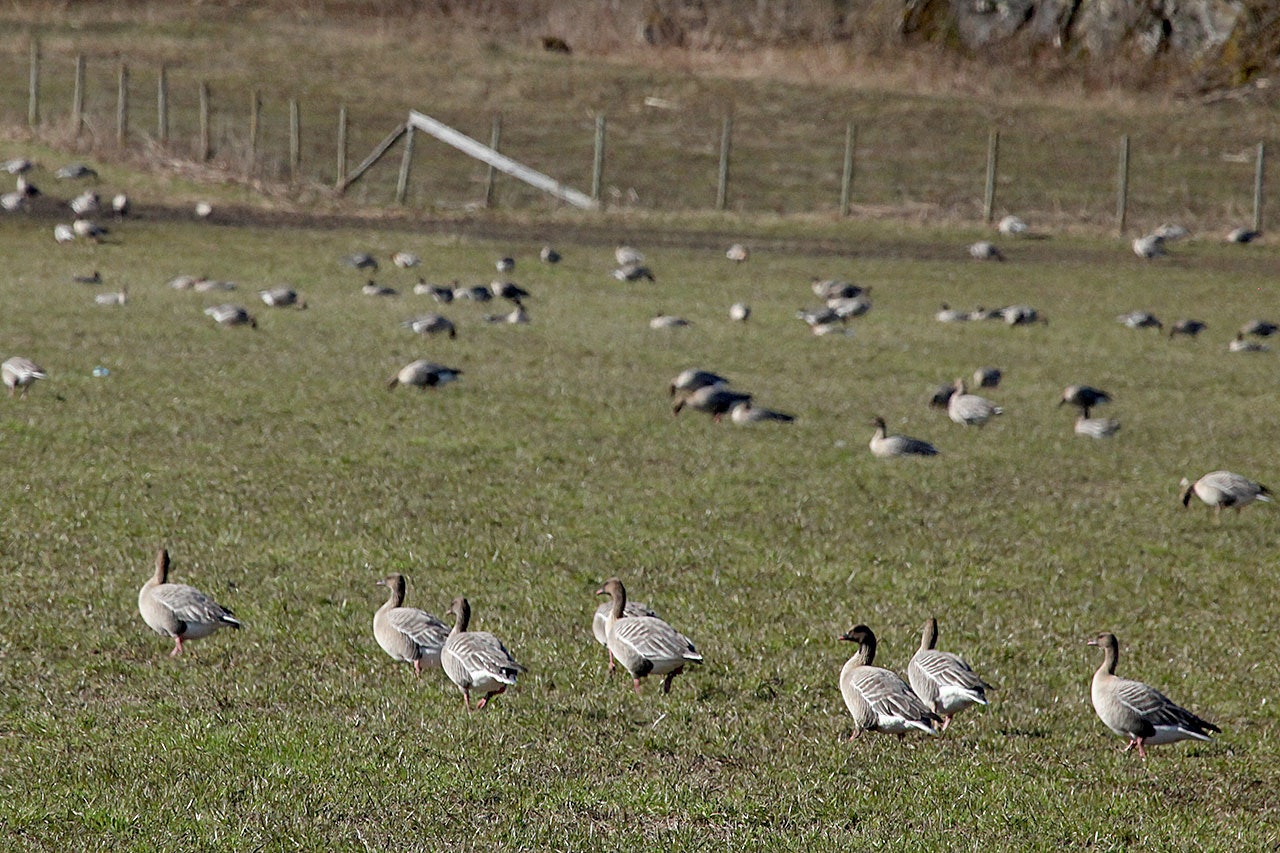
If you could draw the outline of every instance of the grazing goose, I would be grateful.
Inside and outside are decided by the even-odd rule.
[[[945,323],[954,323],[965,322],[970,319],[970,312],[950,308],[947,303],[943,303],[940,310],[934,315],[934,319],[938,322]]]
[[[854,728],[850,740],[859,737],[865,730],[901,735],[914,730],[933,735],[938,733],[935,723],[942,719],[927,707],[906,682],[894,672],[873,665],[876,652],[876,638],[871,629],[864,625],[858,625],[837,639],[857,643],[858,649],[841,670],[839,684],[845,703],[854,720]]]
[[[366,282],[362,287],[361,291],[364,295],[376,297],[393,297],[398,295],[396,289],[388,286],[381,285],[371,279]]]
[[[973,311],[969,312],[968,317],[969,321],[978,321],[991,320],[1002,321],[1006,320],[1003,308],[996,308],[988,309],[982,306],[978,306]]]
[[[175,290],[191,290],[199,282],[204,280],[204,277],[184,274],[175,277],[168,282],[168,286]]]
[[[99,270],[94,270],[90,275],[79,275],[73,276],[73,281],[80,284],[91,285],[96,285],[101,284],[103,280]]]
[[[522,300],[530,298],[530,294],[527,290],[512,282],[508,281],[496,280],[490,284],[490,290],[494,296],[505,299],[518,305],[522,304]]]
[[[1004,261],[1005,258],[1001,251],[992,243],[988,241],[979,241],[970,245],[968,249],[969,254],[972,259],[982,261]]]
[[[1062,391],[1058,406],[1067,405],[1075,406],[1085,412],[1099,405],[1109,402],[1111,399],[1108,393],[1094,387],[1085,385],[1069,385]]]
[[[690,324],[689,320],[677,316],[660,313],[649,319],[649,328],[655,330],[688,327]]]
[[[1271,492],[1267,487],[1233,472],[1221,470],[1204,475],[1193,483],[1184,477],[1180,483],[1182,488],[1181,501],[1184,507],[1188,506],[1193,494],[1208,506],[1213,508],[1215,523],[1220,523],[1221,510],[1225,507],[1235,508],[1238,513],[1247,505],[1255,501],[1272,502]]]
[[[938,455],[939,451],[931,444],[925,441],[903,435],[887,435],[886,423],[882,417],[876,416],[872,422],[876,429],[869,443],[871,454],[880,458],[888,458],[906,456],[931,456]]]
[[[47,378],[47,373],[34,362],[27,358],[19,356],[13,356],[3,362],[0,366],[0,377],[9,391],[11,399],[20,389],[22,399],[26,396],[28,389],[35,381]]]
[[[625,588],[618,577],[611,577],[597,590],[596,595],[610,595],[612,605],[606,615],[605,630],[608,651],[632,674],[634,691],[640,694],[641,680],[651,675],[664,676],[662,688],[664,694],[669,693],[672,680],[683,672],[685,665],[703,663],[703,658],[689,639],[657,616],[625,616],[627,603]]]
[[[271,307],[295,307],[300,310],[307,308],[307,302],[299,300],[298,294],[293,288],[286,286],[277,287],[263,290],[258,294],[263,303]]]
[[[21,175],[33,169],[35,165],[31,160],[21,157],[6,160],[0,167],[6,172],[13,175]]]
[[[431,335],[447,333],[451,340],[457,337],[455,325],[443,315],[432,313],[405,321],[401,324],[418,334]]]
[[[420,265],[421,261],[420,257],[410,252],[404,251],[397,251],[391,257],[393,264],[397,267],[403,269],[411,268]]]
[[[490,288],[484,285],[475,285],[477,286],[455,288],[454,295],[455,299],[461,298],[480,303],[487,303],[493,299],[493,293]]]
[[[1010,326],[1031,325],[1036,323],[1047,325],[1049,320],[1035,308],[1023,305],[1014,305],[1000,309],[999,314],[1006,324]]]
[[[751,401],[751,395],[732,391],[722,385],[709,385],[691,391],[687,389],[677,389],[674,398],[673,415],[677,415],[686,407],[712,415],[713,421],[719,422],[725,414],[729,413],[736,404]]]
[[[750,401],[741,401],[736,403],[731,407],[730,416],[733,423],[741,426],[767,422],[791,423],[795,421],[795,416],[774,410],[753,406]]]
[[[730,306],[729,315],[732,321],[746,323],[751,314],[751,310],[750,306],[744,303],[738,302]]]
[[[1124,753],[1136,746],[1139,756],[1146,758],[1144,746],[1172,743],[1189,739],[1210,741],[1210,732],[1221,732],[1220,728],[1177,705],[1156,689],[1144,683],[1115,676],[1118,657],[1118,641],[1114,634],[1103,632],[1086,644],[1104,649],[1104,659],[1092,678],[1091,697],[1094,708],[1101,721],[1116,734],[1128,740]]]
[[[976,387],[987,388],[991,388],[998,387],[1003,377],[1002,370],[992,367],[984,367],[976,370],[973,375],[973,381]]]
[[[1226,236],[1226,241],[1231,243],[1244,244],[1250,243],[1261,237],[1261,232],[1259,231],[1242,227],[1238,227],[1230,231]]]
[[[1163,328],[1162,322],[1151,313],[1144,311],[1131,311],[1116,317],[1117,321],[1129,328],[1134,329],[1150,328],[1153,327],[1159,330]]]
[[[1234,339],[1228,343],[1228,350],[1233,353],[1242,352],[1248,353],[1253,352],[1259,353],[1270,351],[1267,345],[1257,341],[1246,340],[1243,334],[1238,333]]]
[[[113,215],[117,219],[121,219],[130,214],[132,208],[130,200],[124,193],[119,193],[114,195],[111,201],[111,207]]]
[[[968,393],[963,379],[957,379],[954,384],[954,391],[947,404],[948,416],[954,423],[982,427],[990,418],[1003,414],[1003,409],[986,398]]]
[[[519,672],[527,671],[525,667],[517,663],[499,639],[490,632],[468,631],[471,611],[467,598],[456,597],[447,611],[455,616],[455,622],[441,650],[440,662],[448,677],[463,692],[465,709],[470,710],[471,690],[485,694],[474,706],[478,711],[487,706],[492,697],[505,692],[508,686],[515,686]]]
[[[1025,221],[1014,215],[1007,215],[1001,219],[997,226],[998,233],[1007,237],[1019,237],[1027,235],[1029,229]]]
[[[343,258],[343,263],[348,266],[358,270],[370,270],[377,271],[379,264],[375,257],[369,253],[363,252],[350,255]]]
[[[1138,237],[1133,240],[1131,245],[1133,253],[1141,258],[1149,260],[1167,256],[1168,252],[1165,246],[1165,238],[1156,233]]]
[[[80,218],[73,221],[71,228],[76,236],[92,240],[95,242],[101,242],[101,238],[108,234],[109,230],[88,219]]]
[[[530,317],[526,309],[521,305],[517,304],[513,310],[505,314],[486,315],[484,318],[485,322],[493,324],[508,324],[513,325],[526,324],[530,323]]]
[[[1177,224],[1169,223],[1165,223],[1156,228],[1152,235],[1159,237],[1166,242],[1173,242],[1184,238],[1188,236],[1189,232],[1187,228]]]
[[[822,279],[814,276],[811,283],[811,288],[814,294],[824,301],[843,298],[855,298],[863,293],[863,288],[845,280],[839,279]]]
[[[511,272],[515,269],[516,263],[512,257],[503,257],[495,262],[495,267],[498,272],[503,273]]]
[[[955,715],[975,704],[988,705],[984,691],[991,688],[972,669],[968,664],[955,654],[935,650],[939,629],[936,618],[931,617],[923,627],[920,647],[908,665],[908,678],[913,691],[926,705],[943,718],[942,731],[946,730]]]
[[[403,606],[406,590],[406,580],[403,575],[396,573],[376,582],[376,585],[387,587],[389,592],[388,599],[376,612],[373,619],[374,636],[381,648],[395,660],[413,663],[415,675],[420,675],[423,666],[432,667],[441,666],[441,649],[450,633],[450,627],[435,616],[422,610]]]
[[[17,179],[15,188],[15,192],[23,199],[30,199],[38,197],[42,195],[41,191],[33,184],[24,177],[20,175]]]
[[[21,192],[9,192],[0,195],[0,209],[11,212],[23,210],[26,206],[26,198]]]
[[[608,671],[613,672],[616,667],[614,655],[608,648],[607,623],[608,617],[613,608],[612,600],[601,603],[594,612],[592,622],[592,629],[593,635],[599,644],[605,647],[608,659]],[[649,617],[657,617],[656,613],[644,603],[632,601],[627,601],[625,605],[622,618]]]
[[[822,327],[843,323],[844,319],[832,308],[828,306],[814,309],[799,309],[795,314],[796,318],[806,323],[812,330]]]
[[[456,380],[464,372],[459,369],[445,367],[420,358],[403,367],[388,383],[388,388],[393,389],[399,385],[415,386],[421,388],[434,388],[445,385]]]
[[[827,300],[827,305],[836,315],[839,319],[844,320],[863,316],[871,310],[872,303],[869,297],[870,288],[866,288],[862,294],[854,297],[840,297]]]
[[[454,286],[440,286],[429,283],[421,279],[414,287],[414,293],[418,295],[430,295],[437,303],[446,304],[452,303],[455,297]]]
[[[951,398],[956,392],[955,385],[951,383],[937,385],[929,401],[929,407],[947,409]]]
[[[241,624],[230,611],[222,607],[206,594],[188,585],[169,583],[170,558],[166,549],[160,549],[157,555],[155,573],[140,589],[138,600],[139,611],[146,624],[157,633],[175,639],[175,646],[170,656],[182,655],[185,641],[205,638],[222,627],[240,628]]]
[[[228,327],[242,325],[247,325],[254,329],[258,328],[256,318],[252,315],[242,306],[230,303],[207,307],[203,312],[221,326]]]
[[[541,249],[539,257],[542,262],[553,265],[559,263],[562,258],[561,254],[551,246],[547,245]]]
[[[636,263],[621,266],[613,271],[613,277],[620,281],[632,282],[643,279],[652,282],[656,281],[655,277],[649,268],[641,264]]]
[[[70,208],[78,217],[83,218],[100,211],[100,197],[97,192],[90,190],[86,190],[74,198],[68,203]]]
[[[1248,336],[1265,337],[1270,337],[1280,330],[1280,326],[1272,322],[1259,319],[1252,319],[1244,324],[1239,330],[1240,334]]]
[[[619,267],[625,267],[633,265],[640,265],[644,263],[645,259],[644,255],[633,247],[626,245],[618,245],[615,250],[614,258]]]
[[[1120,429],[1121,425],[1118,419],[1110,418],[1093,418],[1089,416],[1089,411],[1086,407],[1077,418],[1074,427],[1074,434],[1097,439],[1103,439],[1113,437]]]
[[[128,300],[128,293],[127,286],[122,286],[120,291],[116,292],[97,293],[94,297],[95,304],[106,306],[123,306],[127,304]]]
[[[223,280],[200,277],[195,280],[191,287],[194,291],[199,293],[218,292],[229,292],[237,289],[236,283],[232,281]]]
[[[1176,321],[1171,325],[1169,337],[1172,338],[1178,335],[1185,335],[1189,337],[1194,337],[1209,327],[1202,321],[1194,319],[1184,318]]]
[[[81,179],[98,178],[97,172],[91,168],[81,163],[72,163],[59,168],[55,173],[55,177],[62,179],[70,179],[72,180]]]
[[[729,247],[726,253],[726,258],[736,263],[745,262],[749,257],[749,250],[744,244],[736,243]]]
[[[674,397],[679,390],[693,391],[709,386],[729,384],[729,380],[712,372],[691,368],[683,371],[670,382],[670,396]]]

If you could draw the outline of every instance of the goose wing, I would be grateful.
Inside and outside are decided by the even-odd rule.
[[[613,641],[629,649],[636,655],[649,661],[663,661],[682,660],[700,663],[703,659],[690,640],[661,619],[651,616],[625,618],[616,622],[613,631]]]
[[[916,653],[908,667],[912,670],[916,670],[941,689],[948,688],[972,691],[981,697],[990,686],[983,681],[964,660],[954,654],[935,650],[924,650]]]
[[[167,583],[158,585],[151,590],[152,599],[171,611],[175,618],[187,624],[227,624],[238,627],[240,623],[233,615],[231,611],[219,605],[208,595],[188,585]]]
[[[851,670],[847,677],[847,684],[878,718],[898,718],[910,724],[915,723],[932,728],[932,721],[940,719],[930,710],[901,677],[886,669],[872,666],[860,666]]]
[[[390,610],[387,616],[388,624],[395,630],[407,637],[423,649],[436,652],[441,649],[451,630],[447,625],[434,615],[416,608],[401,607]]]
[[[1113,698],[1138,718],[1143,731],[1135,732],[1140,736],[1149,737],[1159,729],[1173,728],[1201,734],[1207,730],[1217,732],[1221,731],[1218,727],[1173,702],[1158,690],[1144,683],[1129,679],[1117,678],[1113,683]]]
[[[467,631],[451,637],[446,650],[452,653],[469,675],[472,682],[486,676],[503,684],[514,685],[519,672],[525,671],[525,667],[517,663],[499,639],[491,633]]]

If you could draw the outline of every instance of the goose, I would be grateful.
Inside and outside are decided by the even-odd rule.
[[[15,191],[21,198],[27,200],[38,197],[42,195],[41,191],[24,176],[20,174],[16,180]]]
[[[1243,324],[1239,331],[1242,335],[1261,337],[1270,337],[1280,330],[1280,325],[1269,321],[1258,319],[1252,319]]]
[[[643,264],[645,260],[645,256],[641,252],[630,246],[623,244],[617,246],[614,253],[615,261],[619,267],[636,266]]]
[[[131,202],[127,195],[123,193],[119,193],[114,195],[111,201],[111,210],[116,219],[121,219],[130,214],[132,207]]]
[[[525,308],[521,305],[517,304],[513,310],[505,314],[485,315],[485,322],[493,324],[507,324],[514,325],[530,323],[530,317]]]
[[[943,303],[939,311],[935,313],[934,318],[937,322],[946,323],[954,323],[965,322],[970,319],[970,313],[965,311],[950,308],[947,303]]]
[[[464,708],[470,710],[471,691],[483,692],[484,696],[475,704],[478,711],[487,706],[492,698],[515,684],[519,673],[527,669],[517,663],[501,641],[490,632],[468,631],[471,609],[466,597],[456,597],[447,612],[455,616],[455,622],[441,650],[440,662],[448,677],[463,692]]]
[[[750,401],[741,401],[734,404],[730,410],[730,418],[733,423],[742,426],[766,422],[790,423],[795,421],[795,416],[775,410],[753,406]]]
[[[1027,235],[1028,231],[1028,227],[1025,221],[1014,215],[1007,215],[1001,219],[997,226],[997,230],[1002,236],[1011,237],[1019,237]]]
[[[406,590],[406,579],[402,574],[394,573],[375,583],[388,589],[388,599],[376,612],[373,619],[374,636],[380,647],[395,660],[413,663],[415,675],[420,675],[424,665],[429,668],[441,666],[441,650],[450,632],[450,627],[434,615],[419,609],[403,606]]]
[[[1165,238],[1156,233],[1138,237],[1133,240],[1131,246],[1133,252],[1140,258],[1149,260],[1167,256],[1168,252],[1165,246]]]
[[[1152,314],[1148,312],[1135,310],[1117,316],[1116,320],[1130,329],[1155,328],[1160,331],[1163,327],[1162,322]]]
[[[196,283],[203,280],[203,277],[183,274],[175,277],[168,282],[168,286],[175,290],[189,290],[193,289]]]
[[[616,667],[615,659],[612,652],[608,648],[607,625],[608,617],[613,608],[612,599],[599,604],[593,615],[592,624],[593,635],[598,643],[605,648],[608,659],[608,671],[613,672]],[[625,605],[622,618],[649,617],[657,617],[656,613],[647,605],[641,602],[627,601]]]
[[[1002,370],[992,367],[984,367],[976,370],[973,375],[973,381],[976,387],[987,388],[991,388],[998,387],[1003,377]]]
[[[839,684],[845,703],[854,720],[854,728],[850,740],[857,738],[865,731],[875,731],[903,736],[912,730],[934,735],[939,733],[934,723],[943,722],[941,718],[927,707],[906,682],[894,672],[873,665],[876,652],[876,638],[870,627],[858,625],[840,636],[839,640],[857,643],[859,648],[841,669]]]
[[[1170,328],[1169,337],[1172,338],[1178,335],[1185,335],[1189,337],[1195,337],[1202,331],[1208,328],[1207,323],[1194,319],[1185,318],[1175,321]]]
[[[437,303],[444,304],[449,304],[453,302],[454,298],[454,287],[441,286],[428,283],[424,280],[420,280],[414,287],[414,293],[418,295],[430,295]]]
[[[492,300],[493,294],[489,287],[482,285],[475,285],[477,286],[456,288],[455,287],[454,298],[464,298],[474,302],[482,303],[486,303]]]
[[[1159,237],[1163,242],[1170,242],[1180,240],[1186,238],[1189,233],[1188,229],[1182,225],[1170,223],[1165,223],[1156,228],[1152,235]]]
[[[17,191],[0,194],[0,209],[10,212],[14,212],[22,210],[26,207],[26,196]]]
[[[1145,745],[1167,744],[1189,739],[1210,741],[1210,732],[1221,732],[1220,728],[1174,703],[1158,690],[1144,683],[1115,676],[1118,657],[1118,641],[1114,633],[1104,632],[1086,644],[1103,649],[1104,658],[1093,677],[1091,687],[1092,704],[1100,720],[1116,734],[1128,740],[1124,753],[1136,746],[1139,756],[1146,758]]]
[[[1230,231],[1226,236],[1226,241],[1231,243],[1244,244],[1250,243],[1261,237],[1261,232],[1243,227],[1239,227]]]
[[[1013,305],[1000,309],[999,314],[1007,325],[1014,326],[1037,324],[1048,325],[1048,319],[1035,308],[1023,305]]]
[[[518,305],[522,304],[522,300],[530,298],[530,293],[526,290],[513,282],[497,280],[490,284],[490,290],[494,296],[505,299]]]
[[[871,310],[872,303],[869,297],[870,288],[866,288],[863,293],[855,297],[841,297],[829,299],[826,304],[836,315],[839,319],[844,320],[863,316]]]
[[[75,180],[82,179],[97,178],[98,174],[95,170],[81,163],[72,163],[59,168],[55,173],[55,177],[62,179]]]
[[[219,605],[208,595],[188,585],[169,583],[170,558],[166,548],[158,551],[154,574],[141,588],[138,599],[138,609],[145,623],[157,633],[175,639],[175,645],[169,656],[181,656],[186,641],[205,638],[224,626],[239,630],[241,624],[231,611]]]
[[[992,687],[982,680],[963,659],[952,653],[935,650],[938,634],[937,619],[931,616],[923,626],[920,648],[908,664],[908,680],[914,692],[932,711],[943,718],[942,731],[946,730],[955,715],[974,705],[988,705],[984,692]]]
[[[102,237],[108,234],[109,230],[88,219],[80,218],[74,220],[71,226],[75,236],[90,239],[96,242],[100,242]]]
[[[20,391],[21,397],[25,399],[29,387],[38,380],[47,378],[47,372],[30,359],[19,356],[13,356],[4,361],[0,366],[0,378],[8,389],[11,398]]]
[[[94,296],[95,304],[106,306],[123,306],[127,304],[128,300],[128,295],[127,286],[122,286],[120,291],[99,293]]]
[[[378,284],[375,280],[369,279],[362,287],[361,291],[364,295],[376,297],[393,297],[398,295],[396,289],[391,287]]]
[[[968,320],[973,321],[995,320],[1000,321],[1005,321],[1004,308],[998,308],[988,309],[982,306],[978,306],[968,314]]]
[[[1269,348],[1267,345],[1257,341],[1246,340],[1243,334],[1238,333],[1234,339],[1228,343],[1228,348],[1229,352],[1268,352]]]
[[[658,330],[663,329],[680,328],[689,326],[690,322],[686,319],[677,316],[660,313],[650,319],[648,323],[650,329]]]
[[[824,326],[833,326],[844,322],[845,318],[841,317],[833,308],[826,306],[814,309],[798,309],[794,316],[808,325],[812,331]]]
[[[307,302],[299,300],[299,296],[293,288],[284,285],[259,291],[258,295],[265,305],[272,307],[295,307],[300,310],[307,308]]]
[[[218,292],[228,292],[236,290],[237,286],[235,282],[224,280],[199,277],[192,284],[190,288],[199,293]]]
[[[747,322],[751,314],[751,310],[750,306],[742,302],[738,302],[730,306],[729,313],[730,319],[736,322]]]
[[[342,260],[345,265],[358,270],[370,270],[377,271],[379,267],[378,260],[371,254],[366,252],[362,252],[345,256]]]
[[[704,370],[691,368],[683,371],[672,379],[669,387],[670,395],[674,397],[678,391],[683,390],[692,392],[704,387],[718,385],[729,385],[729,380],[723,376]]]
[[[202,219],[206,219],[210,218],[213,212],[213,207],[208,201],[198,201],[194,208],[194,213],[197,218]]]
[[[1089,416],[1089,412],[1087,408],[1077,417],[1074,427],[1074,434],[1097,439],[1103,439],[1113,437],[1120,429],[1121,425],[1118,419],[1110,418],[1093,418]]]
[[[35,165],[32,161],[26,158],[19,157],[6,160],[0,167],[6,172],[13,175],[21,175],[33,169]]]
[[[559,263],[562,258],[561,253],[549,245],[542,247],[539,257],[542,262],[553,265]]]
[[[664,676],[662,688],[664,694],[669,694],[673,678],[682,673],[686,665],[703,663],[703,658],[690,639],[677,631],[670,624],[655,616],[625,616],[627,603],[625,588],[618,577],[611,577],[596,591],[596,595],[610,595],[611,606],[606,616],[605,629],[608,651],[632,674],[634,690],[638,695],[641,691],[641,680],[651,675]]]
[[[391,257],[393,264],[397,267],[403,269],[411,268],[420,265],[421,261],[420,257],[410,252],[404,251],[397,251]]]
[[[90,275],[79,275],[73,276],[73,282],[88,285],[96,285],[101,284],[103,280],[99,270],[94,270]]]
[[[710,385],[692,391],[685,389],[678,389],[674,397],[673,414],[677,415],[686,407],[712,415],[713,421],[719,422],[725,414],[729,413],[735,404],[743,402],[750,402],[752,395],[732,391],[722,385]]]
[[[931,444],[925,441],[903,435],[889,435],[883,418],[877,415],[872,422],[876,429],[869,443],[871,454],[879,458],[889,458],[905,456],[931,456],[938,455],[939,451]]]
[[[972,259],[982,261],[1005,261],[1004,255],[993,243],[986,241],[979,241],[970,245],[968,249],[969,254]]]
[[[613,277],[620,281],[631,282],[643,279],[653,282],[657,281],[648,267],[638,263],[622,265],[613,271]]]
[[[78,217],[83,218],[100,210],[100,197],[97,192],[90,190],[86,190],[71,200],[68,204],[71,209]]]
[[[402,325],[411,329],[414,333],[426,335],[447,334],[450,339],[455,339],[457,335],[455,325],[443,315],[432,313],[404,321]]]
[[[839,279],[822,279],[814,276],[811,283],[811,289],[816,296],[825,301],[836,298],[855,298],[863,293],[863,288],[845,280]]]
[[[948,416],[954,423],[982,427],[990,418],[1003,414],[1003,409],[986,398],[968,393],[963,379],[957,379],[954,384],[955,393],[952,394],[947,404]]]
[[[1085,412],[1097,406],[1111,401],[1110,395],[1106,392],[1091,386],[1074,384],[1064,387],[1057,406],[1071,405]]]
[[[503,273],[511,272],[515,269],[516,263],[512,257],[503,257],[495,262],[495,267],[498,272]]]
[[[220,304],[204,309],[204,313],[221,326],[228,327],[242,325],[247,325],[254,329],[258,328],[256,318],[252,315],[242,306],[230,303]]]
[[[388,388],[393,389],[399,385],[413,386],[421,388],[436,388],[454,381],[464,372],[460,369],[445,367],[420,358],[412,362],[402,368],[388,383]]]
[[[749,250],[744,244],[736,243],[727,248],[726,255],[727,259],[736,263],[742,263],[749,259]]]
[[[932,395],[929,402],[930,407],[944,409],[948,408],[951,397],[955,395],[956,389],[954,383],[945,383],[937,386]]]
[[[1188,506],[1193,494],[1205,504],[1213,508],[1215,523],[1220,523],[1221,510],[1225,507],[1234,508],[1238,513],[1247,505],[1255,501],[1272,502],[1271,491],[1266,487],[1241,475],[1223,470],[1219,470],[1207,474],[1192,482],[1184,477],[1180,483],[1182,488],[1181,501],[1184,507]]]

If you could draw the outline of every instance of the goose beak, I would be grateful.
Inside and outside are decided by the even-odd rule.
[[[1091,646],[1097,647],[1099,644],[1095,638],[1086,642],[1086,645]]]
[[[596,596],[597,595],[604,595],[609,594],[604,588],[600,588],[595,591]]]

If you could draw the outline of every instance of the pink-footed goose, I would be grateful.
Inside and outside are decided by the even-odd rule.
[[[487,706],[492,698],[515,684],[519,673],[525,671],[525,667],[517,663],[501,641],[493,633],[469,631],[471,609],[466,597],[456,597],[447,611],[455,616],[455,623],[441,650],[441,665],[450,679],[463,692],[465,708],[470,709],[471,691],[485,694],[474,706],[479,710]]]
[[[946,730],[955,715],[975,704],[988,705],[984,692],[991,687],[978,676],[967,663],[955,654],[936,650],[938,627],[936,618],[931,617],[924,625],[920,647],[909,663],[908,678],[912,689],[922,701],[943,719],[942,730]]]
[[[949,419],[958,424],[982,427],[990,419],[1003,413],[1003,408],[978,395],[969,394],[963,379],[957,379],[954,384],[954,392],[948,401],[947,408]]]
[[[876,652],[876,638],[871,629],[864,625],[857,625],[837,639],[857,643],[858,649],[840,671],[839,685],[846,705],[854,720],[854,730],[849,740],[859,737],[866,730],[902,735],[912,730],[934,735],[939,732],[934,724],[943,720],[927,707],[906,682],[894,672],[873,665]]]
[[[634,690],[639,694],[642,680],[650,675],[665,675],[662,687],[664,693],[669,693],[673,678],[682,673],[686,665],[703,663],[703,658],[689,639],[663,620],[654,616],[625,616],[627,601],[625,588],[619,578],[611,577],[595,594],[611,596],[610,607],[606,617],[607,650],[632,674]]]
[[[593,636],[600,645],[605,647],[608,659],[608,671],[613,672],[616,666],[613,654],[608,648],[607,621],[613,607],[612,600],[600,603],[593,614],[592,625]],[[625,605],[622,618],[647,617],[657,617],[656,613],[644,603],[632,601],[628,601]]]
[[[174,639],[176,644],[170,656],[182,655],[185,641],[205,638],[224,626],[239,629],[241,624],[228,609],[222,607],[206,594],[188,585],[169,583],[170,558],[166,548],[158,552],[154,574],[140,589],[138,601],[139,611],[146,624],[159,634]]]
[[[406,590],[406,580],[402,574],[392,574],[375,583],[388,588],[388,599],[376,612],[373,619],[374,636],[381,648],[395,660],[413,663],[415,675],[420,675],[423,666],[436,667],[441,666],[441,651],[451,628],[434,615],[419,609],[403,606]]]
[[[1239,514],[1243,507],[1255,501],[1272,502],[1271,491],[1266,487],[1241,475],[1229,471],[1219,470],[1205,475],[1193,482],[1185,478],[1181,480],[1182,491],[1181,500],[1184,507],[1188,506],[1193,495],[1212,508],[1214,513],[1215,523],[1220,523],[1221,510],[1225,507],[1234,508]]]
[[[1115,676],[1118,657],[1118,641],[1114,634],[1103,632],[1087,644],[1104,649],[1104,659],[1092,678],[1091,693],[1092,704],[1101,721],[1116,734],[1127,739],[1126,752],[1135,747],[1142,758],[1146,757],[1144,746],[1164,744],[1190,739],[1210,741],[1210,732],[1221,732],[1220,728],[1172,702],[1158,690],[1144,683]]]
[[[26,396],[28,388],[38,380],[47,378],[47,373],[34,362],[27,358],[19,356],[14,356],[4,361],[0,366],[0,377],[7,388],[11,398],[20,390],[22,398]]]
[[[930,443],[919,439],[903,435],[887,434],[886,423],[882,417],[876,416],[872,422],[876,429],[869,443],[869,449],[874,456],[881,458],[889,458],[905,456],[932,456],[938,454],[938,450]]]

